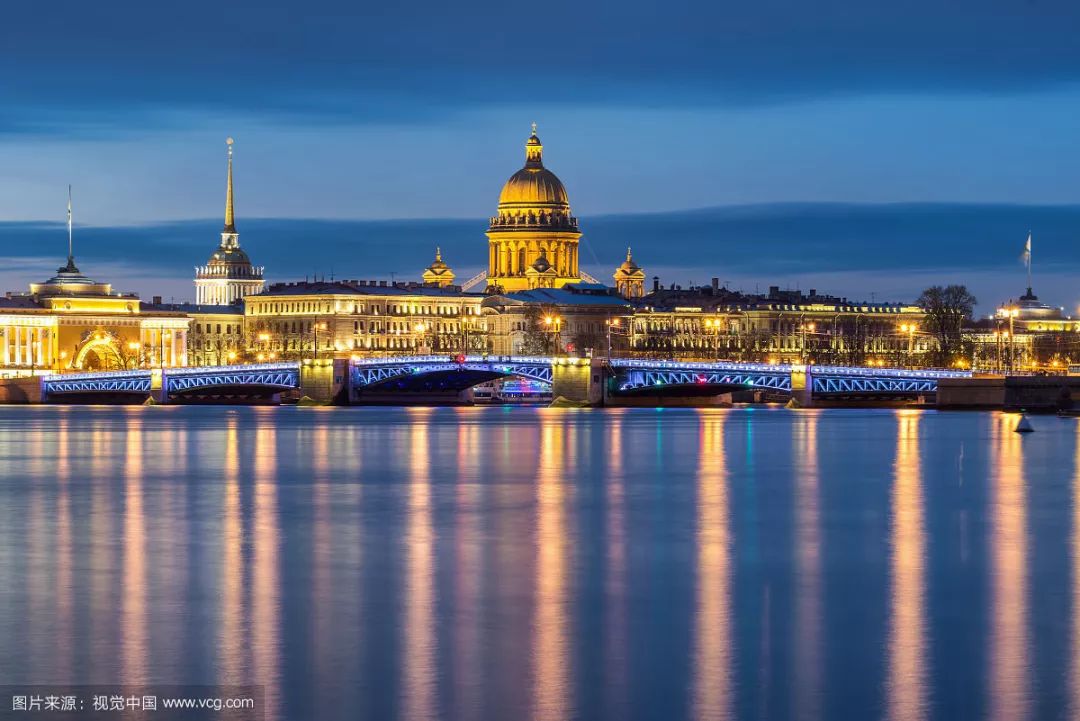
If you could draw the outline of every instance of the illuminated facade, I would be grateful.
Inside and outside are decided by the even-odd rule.
[[[489,242],[488,292],[511,292],[536,288],[556,288],[581,281],[578,265],[578,246],[581,235],[576,217],[572,215],[566,190],[561,181],[543,165],[542,154],[543,148],[534,125],[532,133],[526,143],[526,163],[505,184],[500,195],[497,213],[491,220],[487,235]]]
[[[645,272],[633,260],[631,249],[627,248],[626,260],[618,267],[613,275],[617,292],[623,297],[629,299],[641,299],[644,295]]]
[[[237,302],[245,296],[260,292],[264,285],[263,268],[252,265],[248,256],[240,246],[234,220],[232,150],[233,142],[231,138],[227,139],[228,151],[227,188],[224,226],[219,247],[212,255],[206,265],[195,268],[196,304],[201,305],[229,305]]]
[[[423,284],[435,287],[444,287],[453,285],[455,275],[446,263],[442,260],[441,249],[437,247],[434,261],[424,271],[422,275]]]
[[[487,328],[479,310],[484,295],[465,293],[452,286],[434,287],[413,283],[388,283],[384,281],[343,280],[328,282],[301,282],[272,284],[264,292],[244,298],[244,332],[248,360],[297,359],[333,356],[460,352],[481,352],[486,350]]]
[[[678,358],[708,358],[785,363],[813,362],[820,364],[920,366],[933,345],[925,327],[923,309],[913,305],[856,303],[840,298],[771,288],[768,295],[748,296],[714,286],[710,288],[654,290],[636,310],[630,324],[629,347],[635,355]]]
[[[44,283],[32,283],[28,293],[8,295],[0,300],[0,376],[11,376],[81,370],[112,370],[144,367],[183,366],[187,364],[186,339],[189,318],[182,313],[143,309],[137,295],[114,292],[110,284],[95,281],[82,274],[75,264],[74,257],[69,254],[67,264]]]

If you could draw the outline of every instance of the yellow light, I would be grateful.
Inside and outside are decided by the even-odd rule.
[[[554,322],[554,319],[550,316],[546,316],[544,319],[545,324],[550,325]]]
[[[127,344],[129,349],[132,350],[137,350],[140,348],[140,344],[137,342],[132,341]]]
[[[276,359],[277,355],[276,352],[272,352],[268,355],[271,360]]]
[[[261,362],[265,360],[265,356],[263,353],[259,353],[258,355],[257,353],[257,360]]]
[[[419,323],[415,325],[414,330],[417,332],[423,332],[427,329],[426,328],[425,324],[421,323]]]
[[[236,359],[237,355],[238,354],[234,351],[230,351],[227,355],[228,359],[231,361]]]
[[[260,333],[258,336],[258,340],[262,342],[266,342],[268,341],[270,337],[268,333]]]

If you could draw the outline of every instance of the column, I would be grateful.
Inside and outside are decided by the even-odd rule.
[[[13,327],[12,329],[14,333],[14,343],[15,365],[19,366],[23,364],[22,357],[22,327]]]
[[[11,334],[14,330],[10,325],[4,328],[2,361],[4,366],[10,365],[9,349],[9,345],[11,341]]]
[[[489,276],[493,276],[497,275],[496,262],[496,249],[494,244],[489,243],[489,268],[488,270]]]

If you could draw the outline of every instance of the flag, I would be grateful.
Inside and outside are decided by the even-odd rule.
[[[1023,261],[1028,268],[1030,268],[1032,255],[1032,236],[1030,230],[1029,232],[1022,256]]]

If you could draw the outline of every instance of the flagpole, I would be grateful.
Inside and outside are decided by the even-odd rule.
[[[71,186],[69,183],[69,194],[67,210],[67,220],[69,235],[69,252],[68,256],[69,262],[73,259],[73,248],[72,203]]]
[[[1030,230],[1027,241],[1027,278],[1028,294],[1032,295],[1032,282],[1031,278],[1032,274],[1032,234]]]

